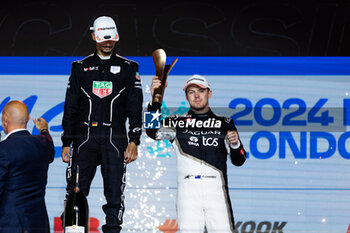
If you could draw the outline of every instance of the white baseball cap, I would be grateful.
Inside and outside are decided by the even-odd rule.
[[[96,19],[93,24],[93,27],[89,27],[91,31],[92,29],[95,35],[96,42],[99,43],[109,40],[115,41],[119,41],[119,36],[116,25],[114,21],[111,17],[105,16],[101,16]]]
[[[206,88],[210,89],[210,86],[208,82],[205,77],[204,77],[200,75],[194,74],[196,75],[191,76],[187,81],[185,86],[184,87],[183,89],[185,92],[188,86],[193,84],[198,86],[202,88]]]

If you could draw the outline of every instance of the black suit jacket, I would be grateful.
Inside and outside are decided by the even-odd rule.
[[[0,233],[20,233],[24,232],[29,233],[42,233],[50,232],[49,223],[45,202],[45,192],[47,181],[47,175],[49,163],[53,162],[54,156],[54,147],[52,139],[48,132],[44,132],[39,135],[33,136],[26,130],[22,130],[11,134],[4,140],[0,144]]]

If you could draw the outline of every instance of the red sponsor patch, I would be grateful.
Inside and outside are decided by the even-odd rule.
[[[240,153],[241,155],[245,156],[245,152],[243,148],[241,148]]]

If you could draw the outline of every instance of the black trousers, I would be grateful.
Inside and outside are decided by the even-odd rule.
[[[76,166],[79,165],[79,180],[80,188],[87,197],[89,193],[90,186],[96,172],[97,165],[101,165],[101,171],[103,178],[104,193],[107,203],[102,208],[106,216],[106,224],[102,226],[103,233],[119,233],[121,229],[121,225],[123,220],[124,206],[124,191],[126,180],[126,164],[124,158],[124,152],[126,147],[125,143],[120,144],[115,137],[111,139],[106,134],[106,138],[98,138],[94,137],[84,138],[73,143],[73,150],[71,154],[66,174],[67,182],[67,195],[74,189],[76,172]]]

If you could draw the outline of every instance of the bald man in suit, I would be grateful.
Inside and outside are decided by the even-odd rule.
[[[3,109],[1,122],[6,135],[0,143],[0,233],[45,233],[50,232],[49,222],[44,198],[47,180],[48,165],[54,160],[54,147],[53,142],[48,130],[48,124],[43,118],[33,119],[35,125],[40,132],[40,135],[33,136],[26,130],[27,124],[30,118],[27,107],[22,101],[11,101]]]

